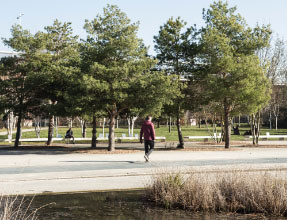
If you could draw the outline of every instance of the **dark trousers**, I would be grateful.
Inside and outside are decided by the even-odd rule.
[[[75,143],[74,136],[72,135],[66,135],[65,138],[68,143],[69,143],[69,142],[72,137],[73,143]]]
[[[154,148],[154,141],[152,140],[144,140],[145,152],[145,154],[149,156],[152,152]]]

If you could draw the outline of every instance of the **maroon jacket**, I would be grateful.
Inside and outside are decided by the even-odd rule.
[[[153,123],[150,121],[144,121],[144,122],[141,129],[140,134],[140,139],[141,141],[144,133],[144,140],[154,140],[155,138],[155,132]]]

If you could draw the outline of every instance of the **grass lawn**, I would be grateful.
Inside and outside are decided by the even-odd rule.
[[[168,132],[168,127],[162,124],[160,128],[155,128],[156,136],[165,136],[167,141],[178,141],[177,131],[175,126],[172,127],[171,133]],[[208,135],[208,131],[205,125],[200,128],[193,126],[182,126],[182,130],[183,136],[203,136]],[[244,135],[243,137],[244,132],[250,129],[247,124],[241,124],[240,131],[241,135],[231,135],[231,140],[235,140],[240,141],[244,140]],[[280,135],[287,134],[287,129],[279,129],[276,131],[275,129],[271,130],[268,128],[261,128],[261,134],[264,135],[268,132],[271,134],[275,134]],[[116,136],[120,137],[124,134],[128,135],[128,128],[119,128],[115,130]],[[36,135],[34,131],[29,132],[23,132],[22,138],[36,138]],[[81,128],[75,127],[74,126],[73,131],[75,137],[81,137]],[[63,138],[68,129],[67,127],[59,127],[58,132]],[[87,137],[92,137],[92,128],[87,128]],[[47,137],[47,129],[41,131],[41,138]],[[134,134],[140,134],[140,128],[134,128]],[[97,128],[97,137],[103,130],[102,128]],[[108,133],[108,129],[106,126],[105,131],[105,137]],[[0,138],[7,138],[7,135],[2,135]],[[221,127],[217,127],[218,131],[220,131]],[[15,134],[13,134],[13,138],[15,138]],[[210,133],[212,130],[210,127]]]

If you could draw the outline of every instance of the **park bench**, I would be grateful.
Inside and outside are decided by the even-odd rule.
[[[282,140],[287,139],[287,135],[270,135],[270,133],[268,132],[266,132],[266,135],[261,135],[260,134],[259,139],[265,140],[263,141],[267,141],[269,139],[277,139]],[[254,138],[251,136],[245,136],[245,138],[246,140]]]
[[[193,140],[197,140],[202,139],[205,141],[203,142],[208,142],[209,139],[220,138],[221,138],[221,133],[218,134],[218,136],[215,132],[214,135],[215,136],[208,135],[210,136],[184,136],[184,140],[186,141]]]
[[[23,142],[47,142],[48,139],[46,138],[22,138],[18,141]],[[71,138],[66,138],[60,137],[62,138],[53,138],[53,141],[65,141],[69,140],[69,141],[73,139]],[[75,141],[80,141],[85,140],[90,141],[93,139],[91,138],[74,138]],[[108,138],[98,137],[97,140],[108,140]],[[15,140],[16,139],[11,140],[14,142]],[[7,140],[9,139],[4,139]]]
[[[48,138],[22,138],[18,141],[21,142],[47,142]],[[115,140],[119,142],[120,143],[126,140],[139,140],[139,136],[131,137],[121,136],[123,137],[115,137]],[[53,141],[67,141],[65,142],[72,140],[72,138],[68,139],[70,138],[56,137],[58,138],[53,138]],[[93,139],[90,137],[88,138],[74,138],[74,141],[90,141]],[[102,135],[98,137],[97,136],[97,141],[99,141],[108,140],[108,136],[104,137]],[[158,141],[164,142],[166,141],[166,137],[156,137],[155,140],[160,140]],[[7,142],[10,140],[8,139],[0,139],[1,142]],[[16,139],[11,140],[14,142],[15,140]]]
[[[48,138],[21,138],[20,137],[19,142],[47,142],[48,140]],[[61,141],[64,139],[62,138],[53,138],[53,141]],[[11,140],[14,142],[15,140],[16,139]]]
[[[139,137],[118,137],[115,139],[119,141],[117,142],[121,142],[125,140],[138,140],[139,142]],[[166,137],[161,136],[163,137],[158,136],[160,137],[156,137],[155,140],[157,140],[161,142],[165,142],[166,141]]]
[[[9,139],[0,139],[0,142],[8,142],[12,140]]]
[[[126,140],[139,140],[139,137],[115,137],[115,140],[119,142],[120,143]],[[75,141],[90,141],[93,139],[91,138],[75,138]],[[166,137],[157,137],[154,139],[161,141],[161,142],[165,142],[166,141]],[[97,137],[97,141],[108,140],[108,137]]]

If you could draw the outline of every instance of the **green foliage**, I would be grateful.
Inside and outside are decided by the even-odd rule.
[[[177,75],[179,84],[178,91],[176,96],[172,105],[167,105],[165,108],[165,113],[176,116],[182,113],[184,109],[191,109],[194,104],[194,95],[195,91],[192,89],[195,88],[194,81],[192,80],[193,72],[195,61],[195,57],[198,51],[198,47],[195,40],[197,35],[195,27],[186,28],[186,22],[185,22],[179,18],[174,19],[171,17],[162,27],[161,25],[158,35],[154,37],[155,47],[157,54],[159,68],[163,70],[167,75],[172,74]],[[188,81],[184,80],[188,79]]]
[[[202,72],[206,77],[205,85],[206,85],[207,96],[211,100],[227,105],[230,109],[230,113],[234,115],[240,114],[249,114],[257,111],[263,107],[268,101],[270,96],[270,88],[268,80],[264,75],[264,70],[260,65],[259,59],[255,54],[256,51],[268,44],[269,38],[271,32],[269,26],[257,27],[253,29],[247,26],[246,22],[240,15],[235,13],[236,7],[228,8],[228,4],[220,1],[211,5],[207,12],[204,11],[204,19],[206,23],[206,27],[201,30],[201,41],[202,49],[200,57],[200,61],[202,64]]]
[[[203,12],[203,17],[207,26],[201,29],[201,35],[200,39],[201,51],[198,59],[201,64],[200,71],[204,77],[203,83],[205,94],[204,96],[207,100],[219,103],[224,114],[225,140],[225,147],[229,149],[230,129],[230,119],[232,115],[245,114],[250,114],[256,112],[266,104],[270,98],[270,87],[269,82],[264,74],[264,70],[260,65],[259,59],[255,54],[256,51],[268,45],[271,31],[269,26],[265,26],[252,28],[248,27],[244,19],[238,14],[236,14],[236,7],[228,8],[228,4],[219,1],[212,4],[208,10]]]
[[[37,88],[37,96],[43,100],[42,110],[53,115],[67,115],[71,114],[71,108],[67,108],[68,102],[65,95],[69,92],[70,88],[72,88],[73,76],[79,73],[79,64],[80,60],[78,48],[77,36],[74,36],[72,32],[71,23],[62,23],[57,20],[55,20],[52,26],[45,27],[45,32],[40,32],[40,39],[43,43],[45,47],[38,56],[40,63],[39,70],[35,75],[35,85]]]
[[[104,10],[103,15],[98,15],[93,21],[86,21],[85,28],[88,34],[87,40],[83,44],[82,53],[84,78],[84,82],[87,82],[87,87],[93,88],[99,95],[95,97],[100,105],[104,109],[110,114],[113,112],[119,113],[125,110],[137,108],[139,114],[150,112],[159,111],[163,103],[169,101],[167,96],[171,95],[170,90],[174,84],[171,77],[164,76],[161,72],[150,71],[157,62],[147,55],[147,49],[143,44],[142,40],[137,37],[138,23],[131,23],[125,14],[116,6],[108,5]]]
[[[14,50],[20,52],[17,56],[9,57],[5,57],[1,59],[0,64],[0,75],[1,73],[0,82],[1,106],[1,110],[5,110],[12,111],[17,115],[26,116],[28,112],[33,112],[38,105],[40,104],[41,100],[36,97],[35,93],[34,80],[34,76],[38,69],[39,63],[37,58],[39,54],[43,47],[43,45],[38,38],[38,34],[33,35],[28,31],[23,29],[19,26],[12,26],[11,32],[12,38],[3,40],[5,44],[10,47]]]
[[[186,25],[186,23],[178,17],[174,20],[173,18],[168,19],[168,21],[162,26],[160,28],[158,36],[154,36],[155,45],[155,49],[157,52],[157,56],[160,65],[163,65],[163,68],[166,72],[174,74],[183,75],[183,68],[185,57],[185,53],[183,45],[187,40],[187,34],[183,33],[183,29]]]
[[[194,28],[189,28],[185,30],[186,23],[178,17],[174,20],[172,17],[162,26],[160,28],[158,36],[154,36],[155,44],[155,48],[157,52],[157,57],[159,60],[159,68],[163,70],[168,75],[173,74],[177,76],[178,86],[178,90],[171,103],[166,104],[164,109],[165,115],[171,116],[175,116],[177,119],[179,143],[179,147],[183,148],[184,144],[180,126],[180,119],[183,115],[185,109],[192,109],[195,103],[193,97],[195,93],[194,92],[195,87],[192,79],[191,81],[192,74],[192,70],[194,66],[194,60],[196,52],[195,48],[197,48],[195,41],[196,32]]]
[[[31,114],[45,116],[50,115],[67,116],[81,116],[87,119],[91,116],[109,116],[111,120],[116,118],[120,115],[139,116],[151,114],[155,117],[160,117],[164,108],[166,115],[177,117],[178,126],[180,128],[180,117],[187,109],[192,110],[201,104],[211,103],[212,113],[220,115],[224,113],[227,119],[239,114],[250,114],[258,111],[267,104],[270,97],[270,87],[268,79],[264,76],[265,68],[261,66],[258,57],[254,54],[262,48],[267,46],[271,32],[269,26],[258,26],[250,28],[242,17],[236,13],[236,7],[229,8],[227,3],[219,1],[212,4],[208,10],[203,12],[203,16],[206,26],[198,31],[195,27],[186,27],[186,22],[178,18],[170,18],[160,29],[158,35],[154,37],[158,61],[148,55],[148,49],[137,36],[139,23],[131,23],[130,19],[117,6],[109,5],[104,9],[102,15],[98,15],[91,21],[86,20],[84,27],[87,33],[87,39],[79,44],[78,37],[73,35],[71,23],[62,23],[57,20],[50,26],[46,27],[44,31],[33,34],[19,26],[13,26],[11,31],[12,37],[8,39],[4,39],[4,43],[15,51],[20,52],[18,56],[2,58],[0,62],[0,111],[8,110],[28,118]],[[183,136],[178,128],[179,136]]]

